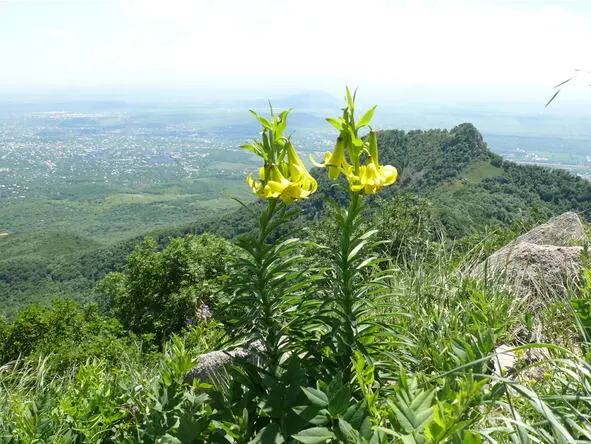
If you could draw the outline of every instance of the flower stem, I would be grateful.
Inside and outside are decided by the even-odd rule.
[[[258,298],[261,305],[260,310],[262,317],[261,321],[262,331],[259,332],[261,342],[263,343],[269,371],[274,372],[279,364],[280,356],[278,331],[280,327],[273,315],[273,308],[275,295],[269,285],[268,266],[273,260],[272,256],[274,251],[267,241],[274,228],[272,222],[277,211],[278,207],[278,199],[267,199],[268,204],[267,208],[261,215],[259,219],[259,231],[253,259],[256,265],[255,286],[255,290],[258,294]]]
[[[337,262],[337,274],[338,284],[336,288],[336,302],[341,319],[339,325],[339,345],[337,361],[344,374],[345,380],[351,377],[351,360],[356,349],[357,323],[354,312],[355,300],[355,278],[356,272],[350,260],[351,253],[354,248],[353,237],[356,227],[356,220],[361,210],[362,200],[358,192],[352,192],[348,210],[343,215],[341,230],[340,249]]]

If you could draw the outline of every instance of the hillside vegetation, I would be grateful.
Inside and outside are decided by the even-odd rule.
[[[380,193],[380,200],[388,202],[403,191],[429,201],[432,213],[449,239],[458,239],[482,230],[488,226],[508,227],[519,220],[535,223],[570,210],[576,211],[589,218],[591,203],[591,183],[564,171],[517,164],[507,161],[490,152],[477,129],[472,124],[463,124],[449,130],[409,131],[392,130],[379,132],[378,137],[384,161],[396,166],[401,174],[398,183]],[[112,271],[121,270],[126,257],[147,234],[155,237],[161,245],[166,245],[170,238],[190,233],[197,234],[208,232],[231,239],[254,228],[243,208],[216,216],[204,216],[191,223],[150,232],[105,246],[98,246],[95,240],[65,232],[28,234],[26,243],[18,242],[18,235],[0,237],[0,245],[5,253],[0,260],[0,301],[2,309],[7,314],[30,303],[50,300],[52,295],[68,296],[80,301],[92,300],[91,289],[96,281]],[[316,169],[311,173],[321,182],[320,191],[303,204],[304,211],[292,225],[296,226],[324,217],[326,210],[323,198],[328,196],[344,204],[347,195],[336,188]],[[379,204],[372,198],[368,203],[369,208],[380,208]]]
[[[74,236],[64,238],[63,256],[53,259],[44,253],[42,236],[35,245],[40,252],[11,245],[13,258],[3,258],[1,279],[8,295],[51,298],[44,290],[96,301],[79,303],[66,296],[12,311],[8,319],[0,318],[0,440],[8,442],[275,443],[427,444],[530,443],[570,443],[591,441],[591,270],[585,268],[579,281],[566,283],[564,296],[549,295],[542,304],[531,304],[485,274],[481,281],[467,275],[467,269],[541,220],[569,208],[585,214],[590,202],[590,184],[566,173],[517,166],[491,154],[474,126],[465,123],[449,131],[387,131],[361,136],[375,109],[355,118],[355,99],[348,90],[343,116],[330,121],[339,133],[334,149],[310,175],[289,138],[284,137],[289,111],[258,118],[264,136],[247,147],[262,159],[262,169],[247,181],[258,200],[221,218],[215,217],[94,251],[75,253],[76,242],[89,243]],[[236,351],[235,365],[219,368],[202,354],[217,350]],[[500,345],[516,359],[509,367],[501,365]],[[191,372],[196,364],[214,368],[208,373]]]

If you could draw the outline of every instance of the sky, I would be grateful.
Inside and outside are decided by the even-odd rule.
[[[303,88],[339,91],[347,84],[375,91],[405,89],[425,95],[460,90],[470,94],[506,94],[527,96],[528,91],[546,90],[570,76],[575,69],[591,69],[591,1],[507,1],[287,0],[184,0],[42,1],[0,0],[0,90],[38,89],[131,88],[209,88],[259,89]],[[591,98],[591,75],[580,74],[564,93]]]

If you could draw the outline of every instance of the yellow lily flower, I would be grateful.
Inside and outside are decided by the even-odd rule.
[[[398,172],[396,168],[394,166],[390,165],[386,165],[382,166],[381,165],[378,167],[380,175],[384,178],[384,182],[383,185],[386,186],[390,185],[396,182],[398,176]]]
[[[304,188],[302,181],[290,180],[285,178],[278,167],[272,167],[270,179],[267,183],[267,187],[270,189],[268,197],[279,197],[284,203],[291,203],[300,199],[308,197],[315,189],[316,183],[313,178],[309,177],[314,183],[306,183],[307,188]]]
[[[262,180],[258,180],[254,179],[252,174],[250,173],[247,175],[246,180],[247,183],[250,187],[253,193],[260,197],[264,197],[264,192],[263,190],[264,186],[263,182],[264,178],[264,168],[260,168],[259,172],[259,176]]]
[[[398,175],[396,168],[390,165],[376,165],[371,159],[368,165],[362,165],[359,169],[359,175],[351,175],[347,176],[350,184],[350,190],[356,192],[362,190],[367,194],[374,194],[385,186],[393,184],[396,180]]]
[[[313,193],[317,190],[317,181],[311,176],[299,157],[292,144],[288,141],[287,146],[287,152],[289,176],[292,181],[300,184],[302,190]]]
[[[279,198],[286,203],[290,203],[309,196],[313,192],[311,183],[307,183],[308,188],[306,189],[302,186],[302,182],[292,181],[288,180],[281,172],[280,168],[276,165],[273,165],[268,168],[268,176],[265,172],[265,168],[261,168],[259,172],[259,176],[262,180],[255,180],[250,173],[247,177],[247,181],[253,192],[259,197],[267,199],[272,198]]]
[[[264,118],[251,110],[251,112],[263,127],[262,136],[262,141],[255,141],[242,147],[262,157],[265,163],[264,167],[260,168],[258,178],[254,178],[252,174],[247,174],[246,181],[254,194],[264,199],[278,198],[287,203],[293,202],[308,196],[317,190],[317,182],[309,173],[299,157],[289,139],[283,136],[286,129],[288,113],[292,110],[286,110],[275,116],[271,108],[271,119]]]
[[[346,175],[350,174],[351,166],[347,161],[345,154],[345,143],[343,138],[339,136],[332,153],[328,152],[325,154],[324,163],[316,163],[312,157],[310,158],[314,165],[318,167],[326,167],[328,171],[328,177],[332,180],[336,180],[339,176],[342,173]]]
[[[395,167],[390,165],[380,165],[378,157],[377,136],[375,131],[371,131],[369,137],[369,155],[367,161],[367,165],[363,165],[359,167],[359,175],[347,175],[349,182],[351,191],[356,192],[362,190],[367,194],[374,194],[379,191],[382,187],[393,184],[397,179],[398,173]]]
[[[356,192],[363,189],[366,194],[375,194],[381,187],[382,181],[378,169],[372,161],[369,165],[363,165],[359,167],[359,176],[354,176],[352,175],[348,177],[350,181],[350,190]]]

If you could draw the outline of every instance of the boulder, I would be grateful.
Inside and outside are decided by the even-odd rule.
[[[552,219],[546,223],[538,226],[514,240],[511,244],[527,243],[539,245],[567,246],[582,245],[589,241],[583,225],[578,215],[573,212],[566,212],[559,216]]]
[[[521,236],[491,255],[471,271],[472,276],[481,279],[487,278],[503,284],[518,295],[526,298],[531,308],[543,305],[548,298],[555,299],[565,295],[569,287],[577,284],[582,264],[581,255],[583,248],[574,244],[582,245],[588,241],[583,225],[575,213],[569,212],[550,220],[548,223],[539,226]]]
[[[542,303],[549,298],[555,299],[555,296],[564,295],[569,287],[577,282],[582,263],[581,259],[582,247],[565,247],[550,245],[540,245],[525,242],[513,244],[498,251],[492,255],[475,270],[479,277],[484,277],[486,272],[490,278],[503,281],[518,295],[525,297],[530,301],[530,305],[537,305],[536,301]]]
[[[185,378],[185,382],[190,383],[195,379],[203,383],[207,383],[217,385],[223,385],[227,378],[226,366],[231,365],[240,360],[245,360],[255,364],[263,349],[262,344],[256,342],[249,348],[238,348],[230,350],[226,350],[214,351],[197,356],[197,365],[186,374]]]

